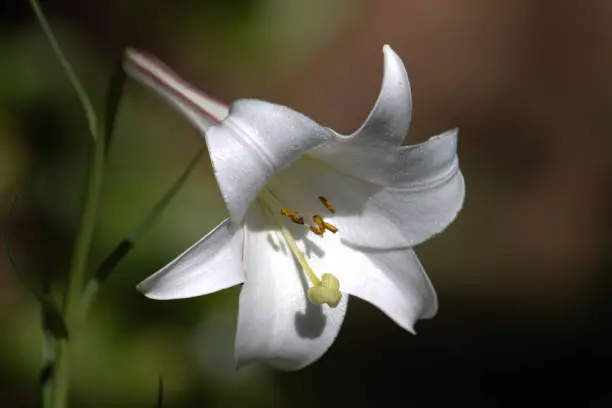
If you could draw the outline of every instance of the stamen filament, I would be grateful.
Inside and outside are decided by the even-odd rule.
[[[303,253],[299,248],[295,239],[283,221],[280,215],[270,209],[270,207],[267,207],[265,212],[273,216],[280,229],[286,242],[295,258],[303,269],[308,278],[315,287],[321,284],[321,280],[316,275],[308,263]],[[260,195],[264,201],[271,200],[280,208],[284,208],[272,193],[264,189]]]
[[[298,247],[291,233],[285,225],[281,225],[280,228],[283,235],[285,239],[293,254],[300,264],[309,279],[314,286],[319,286],[321,283],[321,281],[316,275],[306,260],[302,251]],[[279,226],[281,223],[279,221]]]

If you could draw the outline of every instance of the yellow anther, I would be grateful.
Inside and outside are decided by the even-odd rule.
[[[323,235],[325,231],[325,227],[313,226],[309,226],[309,229],[316,234],[320,236],[322,236]]]
[[[326,222],[323,222],[324,227],[328,230],[335,234],[337,231],[338,233],[338,228],[331,224]]]
[[[298,213],[294,211],[290,211],[285,208],[281,208],[280,212],[282,215],[292,219],[290,220],[296,224],[304,225],[305,223],[304,218],[300,216],[299,215]]]
[[[285,216],[288,217],[298,216],[298,213],[293,211],[290,211],[285,208],[281,208],[280,213]]]
[[[304,225],[305,223],[304,218],[296,215],[297,216],[292,216],[290,217],[291,221],[295,223],[296,224]]]
[[[314,215],[313,217],[313,221],[317,224],[319,228],[324,230],[325,229],[324,222],[321,216],[319,215]]]
[[[323,235],[326,229],[327,230],[332,231],[330,232],[334,233],[338,232],[338,228],[333,225],[329,223],[324,221],[322,217],[320,215],[316,215],[314,216],[313,217],[313,221],[318,225],[315,227],[310,227],[310,229],[318,235]]]
[[[318,196],[318,198],[323,205],[327,208],[329,212],[333,214],[335,213],[335,209],[333,205],[326,198],[322,196]]]
[[[310,287],[307,293],[308,298],[312,304],[326,304],[333,308],[337,306],[341,299],[342,295],[339,289],[339,281],[334,275],[326,273],[322,275],[320,282],[317,285]]]

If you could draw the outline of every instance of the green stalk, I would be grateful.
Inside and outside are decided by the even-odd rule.
[[[75,73],[71,65],[63,53],[39,5],[37,0],[28,0],[38,20],[40,25],[56,55],[62,67],[65,71],[80,101],[85,113],[88,123],[91,135],[95,141],[98,129],[97,119],[93,105],[84,88]]]
[[[69,272],[69,279],[63,306],[64,317],[70,333],[70,340],[74,343],[82,321],[80,310],[82,306],[82,295],[86,278],[87,264],[95,222],[97,206],[102,185],[105,155],[105,137],[97,137],[94,143],[93,159],[90,166],[85,202],[80,225],[75,242]],[[67,404],[70,371],[69,367],[71,354],[68,341],[60,340],[58,344],[54,373],[51,408],[65,408]]]
[[[126,235],[104,260],[90,279],[86,285],[83,294],[81,312],[85,317],[97,294],[100,285],[105,282],[109,275],[121,261],[132,249],[135,245],[137,240],[150,228],[184,185],[195,167],[207,149],[204,146],[195,156],[169,189],[165,193],[139,224]]]
[[[55,339],[51,334],[44,330],[43,335],[43,367],[39,375],[39,396],[42,407],[49,407],[51,403],[51,396],[52,391],[51,387],[52,383],[52,372],[56,349],[55,344]]]

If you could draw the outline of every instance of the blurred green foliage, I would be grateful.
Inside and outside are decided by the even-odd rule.
[[[234,370],[232,359],[238,288],[200,298],[166,302],[149,301],[134,290],[136,283],[155,271],[227,216],[208,158],[203,158],[180,193],[102,287],[78,347],[73,378],[73,406],[154,406],[160,375],[164,382],[164,406],[318,406],[324,402],[339,406],[374,406],[394,398],[418,406],[514,406],[518,404],[571,402],[583,407],[612,400],[603,370],[607,367],[610,339],[610,205],[609,116],[612,92],[608,8],[604,1],[541,3],[509,1],[494,4],[403,1],[384,2],[247,0],[113,1],[102,3],[50,0],[42,3],[66,54],[100,109],[109,72],[125,47],[134,46],[152,51],[197,85],[227,101],[242,97],[260,97],[291,105],[332,126],[356,127],[375,98],[380,46],[390,41],[406,61],[413,82],[416,138],[458,124],[461,129],[461,160],[469,191],[463,214],[447,232],[417,250],[441,296],[441,313],[434,321],[419,323],[416,338],[404,333],[378,311],[354,298],[338,341],[320,362],[298,373],[272,373],[259,366]],[[0,225],[13,228],[18,266],[33,279],[49,280],[54,294],[63,284],[83,197],[88,142],[87,125],[76,98],[24,0],[0,4],[0,206],[6,206],[14,188],[25,190],[11,221],[0,211]],[[111,250],[169,188],[204,142],[194,129],[150,93],[129,80],[118,118],[103,188],[90,267],[92,273]],[[0,406],[34,406],[38,374],[42,362],[40,312],[35,302],[11,275],[7,259],[0,254]]]

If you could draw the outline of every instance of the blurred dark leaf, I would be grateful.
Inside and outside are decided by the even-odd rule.
[[[161,376],[160,376],[158,380],[158,388],[157,403],[156,407],[158,408],[162,408],[163,406],[163,395],[164,391],[163,384],[163,380]]]
[[[55,338],[68,340],[68,331],[67,326],[57,305],[53,298],[48,294],[43,292],[41,288],[20,271],[12,254],[10,243],[11,241],[9,222],[5,229],[5,251],[13,273],[20,282],[36,299],[42,308],[43,316],[43,322],[44,330],[48,330]],[[7,218],[10,222],[13,208],[19,194],[15,193],[9,205]]]

